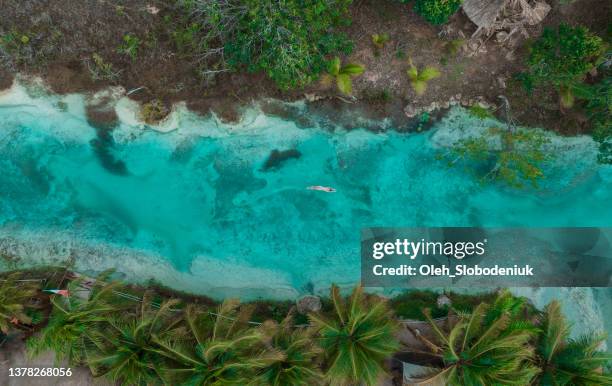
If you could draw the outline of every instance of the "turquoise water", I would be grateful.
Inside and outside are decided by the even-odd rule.
[[[68,109],[49,96],[23,100],[0,98],[0,228],[3,238],[40,233],[55,234],[92,245],[111,246],[166,259],[165,269],[190,274],[196,280],[216,280],[229,286],[267,286],[272,279],[298,289],[338,282],[357,282],[359,275],[359,237],[362,226],[609,226],[612,218],[612,170],[595,163],[595,148],[588,138],[552,139],[557,158],[547,168],[548,177],[540,189],[511,190],[499,184],[483,183],[472,173],[461,168],[449,168],[435,157],[444,145],[462,135],[495,123],[476,120],[458,109],[428,132],[419,134],[372,133],[362,130],[330,132],[316,128],[299,128],[290,122],[249,111],[240,125],[223,125],[211,118],[201,118],[184,111],[177,112],[178,129],[165,134],[128,123],[120,124],[101,148],[97,132],[84,117],[82,99],[68,97]],[[271,151],[297,150],[299,154],[271,168],[264,167]],[[311,184],[332,186],[338,191],[331,194],[304,189]],[[223,270],[229,266],[251,269],[247,275]],[[154,274],[143,265],[142,275]]]

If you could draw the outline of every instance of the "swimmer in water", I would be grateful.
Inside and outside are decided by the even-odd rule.
[[[332,192],[336,192],[336,189],[329,187],[317,185],[315,186],[308,186],[307,189],[309,190],[313,190],[326,192],[330,193]]]

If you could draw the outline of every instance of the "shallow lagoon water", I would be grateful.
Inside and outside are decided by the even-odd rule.
[[[331,282],[354,283],[359,280],[359,237],[362,226],[608,226],[612,217],[612,168],[596,165],[596,147],[587,137],[569,138],[552,137],[551,147],[557,156],[547,167],[547,178],[539,189],[510,189],[499,184],[483,183],[470,170],[449,167],[435,156],[455,139],[500,123],[479,120],[457,108],[430,131],[418,134],[374,133],[361,130],[331,132],[318,128],[298,128],[294,123],[261,114],[255,108],[246,113],[239,125],[228,125],[178,109],[172,119],[177,129],[163,134],[127,118],[113,131],[112,140],[102,153],[96,147],[97,131],[86,121],[83,97],[32,96],[18,86],[0,98],[0,235],[3,252],[20,249],[29,258],[54,262],[53,254],[75,259],[82,269],[99,270],[110,267],[145,278],[151,277],[181,289],[201,290],[207,286],[228,289],[266,287],[298,292],[327,287]],[[297,150],[302,156],[285,160],[269,170],[263,168],[272,150]],[[338,189],[334,194],[305,190],[308,185],[327,185]],[[131,112],[121,110],[120,117],[129,116]],[[52,240],[56,245],[41,252]]]

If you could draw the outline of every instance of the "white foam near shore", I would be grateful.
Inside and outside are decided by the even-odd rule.
[[[28,231],[18,231],[6,227],[0,229],[0,254],[6,257],[14,256],[14,259],[0,259],[0,272],[20,267],[20,269],[50,266],[68,266],[78,272],[93,275],[112,268],[125,280],[132,283],[146,284],[150,279],[173,289],[220,299],[232,297],[248,300],[260,298],[273,299],[283,299],[294,298],[299,294],[288,282],[284,273],[245,265],[229,259],[224,261],[203,256],[194,258],[189,272],[178,271],[163,257],[152,253],[114,245],[87,241],[82,238],[69,237],[64,233],[52,231],[39,231],[35,233]]]
[[[4,108],[18,110],[20,114],[13,114],[9,119],[18,120],[4,126],[29,126],[32,120],[36,120],[37,126],[44,124],[48,130],[58,137],[66,141],[75,141],[88,142],[96,132],[86,124],[85,104],[86,96],[78,94],[58,95],[50,93],[41,80],[31,79],[26,82],[20,81],[18,77],[11,87],[0,94],[0,109]],[[42,114],[48,118],[43,123],[36,119]],[[55,124],[61,121],[61,125]]]

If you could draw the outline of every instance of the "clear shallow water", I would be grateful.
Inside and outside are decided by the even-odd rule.
[[[57,105],[58,97],[31,98],[21,91],[0,99],[0,237],[24,238],[37,234],[56,235],[103,248],[124,248],[111,266],[129,266],[130,253],[139,253],[141,276],[153,276],[173,286],[172,280],[202,280],[230,287],[282,286],[300,291],[307,287],[325,287],[331,282],[349,283],[359,281],[359,229],[370,226],[609,226],[612,218],[612,169],[595,164],[595,148],[588,138],[552,139],[557,158],[547,169],[548,178],[540,190],[512,190],[496,184],[482,184],[473,174],[460,168],[450,169],[435,157],[440,148],[464,134],[496,124],[475,119],[458,109],[428,133],[408,135],[395,133],[375,134],[360,130],[331,133],[316,128],[301,129],[286,121],[249,112],[240,125],[228,126],[181,111],[174,117],[179,129],[165,134],[124,123],[113,131],[113,141],[101,151],[95,145],[98,132],[85,121],[83,100],[75,96],[64,99],[65,105]],[[289,159],[270,169],[263,169],[271,150],[299,150],[301,157]],[[328,185],[338,189],[333,195],[304,189],[309,185]],[[149,255],[162,268],[156,271],[141,258]],[[90,269],[105,269],[103,260],[91,259]],[[70,253],[84,260],[78,250]]]

